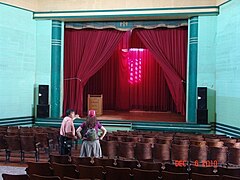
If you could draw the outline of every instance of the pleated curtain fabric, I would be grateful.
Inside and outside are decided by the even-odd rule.
[[[63,108],[64,112],[69,108],[75,109],[78,114],[83,115],[83,90],[85,85],[90,77],[94,75],[109,59],[113,53],[119,43],[125,32],[119,31],[112,29],[97,30],[93,29],[76,30],[74,29],[65,29],[64,48],[64,97]]]

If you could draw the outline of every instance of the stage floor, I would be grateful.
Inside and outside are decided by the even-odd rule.
[[[132,111],[128,112],[116,111],[104,111],[103,115],[99,116],[98,117],[99,120],[125,120],[138,121],[142,121],[161,122],[186,122],[185,117],[175,113],[169,112],[161,112],[143,111]]]

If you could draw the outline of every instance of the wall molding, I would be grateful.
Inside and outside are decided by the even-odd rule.
[[[25,116],[21,117],[17,117],[5,118],[1,118],[0,121],[0,126],[17,126],[28,125],[32,126],[32,125],[34,122],[34,116]]]
[[[216,133],[222,133],[232,137],[240,137],[240,128],[233,126],[221,123],[216,123],[215,122],[211,123],[211,124],[213,128]]]
[[[186,19],[193,16],[206,15],[217,15],[219,11],[219,7],[217,6],[200,6],[198,7],[187,7],[165,8],[154,8],[132,9],[126,9],[104,10],[92,10],[70,11],[54,11],[38,12],[34,12],[33,17],[35,19],[54,19],[58,20],[69,21],[73,19],[81,21],[95,19],[100,19],[129,18],[133,18],[156,17],[154,16],[161,18],[170,18],[172,17],[180,19],[181,18]]]

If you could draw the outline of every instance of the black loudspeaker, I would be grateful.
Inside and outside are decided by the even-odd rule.
[[[37,105],[37,117],[40,118],[48,118],[49,116],[49,105]]]
[[[208,110],[206,109],[198,109],[197,112],[197,123],[200,124],[208,124]]]
[[[198,105],[197,109],[204,109],[202,110],[207,109],[207,88],[205,87],[198,87],[198,101],[197,105]]]
[[[49,101],[49,86],[47,85],[39,85],[38,101],[38,104],[41,105],[48,105]]]

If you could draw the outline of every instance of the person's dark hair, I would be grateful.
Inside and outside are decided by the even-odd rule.
[[[89,128],[94,128],[95,127],[97,123],[97,119],[96,116],[87,116],[86,121],[86,127]]]
[[[71,109],[67,109],[66,112],[66,116],[68,116],[73,112],[75,112],[75,110]]]

